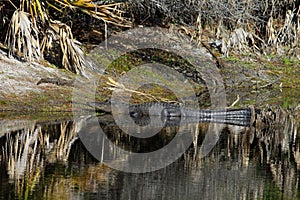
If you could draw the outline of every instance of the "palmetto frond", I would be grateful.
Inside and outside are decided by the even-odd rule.
[[[22,56],[23,56],[26,60],[31,61],[33,57],[39,59],[41,55],[40,50],[40,46],[38,36],[39,33],[35,25],[29,19],[29,14],[25,12],[20,10],[16,10],[13,14],[12,19],[11,17],[10,23],[6,37],[6,43],[9,49],[9,54],[17,53],[18,54]]]
[[[74,38],[70,27],[64,23],[51,19],[60,16],[60,14],[51,15],[51,11],[54,9],[59,12],[64,16],[70,11],[75,12],[81,12],[106,23],[109,23],[120,26],[130,26],[129,21],[122,17],[123,12],[118,9],[120,4],[97,5],[91,0],[13,0],[9,0],[8,4],[12,5],[15,10],[11,18],[5,41],[10,55],[17,54],[25,59],[29,61],[42,58],[42,54],[46,49],[50,49],[54,47],[53,42],[59,42],[62,58],[61,57],[62,64],[66,69],[78,74],[84,74],[84,62],[83,53],[78,42]],[[40,44],[39,37],[43,38],[41,46]]]
[[[53,47],[52,46],[53,41],[59,41],[60,49],[61,47],[62,57],[62,64],[64,68],[77,74],[79,74],[83,75],[84,73],[84,54],[82,50],[80,48],[80,43],[76,40],[73,37],[73,35],[71,31],[71,28],[65,24],[59,21],[53,21],[51,20],[49,24],[44,37],[42,41],[42,51],[49,50]]]
[[[47,3],[57,10],[61,12],[62,12],[66,9],[70,9],[74,11],[78,10],[93,17],[97,19],[99,19],[107,23],[110,23],[119,26],[123,26],[130,27],[131,25],[129,21],[126,18],[122,17],[123,12],[117,8],[122,4],[119,3],[103,5],[99,5],[95,4],[92,0],[77,0],[73,1],[69,0],[47,0]]]

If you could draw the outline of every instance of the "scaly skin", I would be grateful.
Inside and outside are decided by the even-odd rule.
[[[180,122],[188,123],[205,122],[209,122],[229,124],[236,125],[245,126],[249,126],[252,116],[252,112],[250,108],[240,109],[211,110],[195,110],[191,108],[187,108],[176,105],[166,103],[156,102],[151,102],[140,104],[128,105],[129,115],[133,118],[136,123],[140,125],[144,125],[148,123],[151,117],[157,117],[163,121],[168,126],[176,124],[179,125]],[[111,107],[109,102],[103,103],[99,103],[88,103],[89,106],[94,107],[96,111],[100,112],[104,112],[111,113]],[[127,114],[125,113],[118,113],[121,114]]]

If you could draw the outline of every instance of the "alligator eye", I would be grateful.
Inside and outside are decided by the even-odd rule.
[[[165,117],[169,117],[170,116],[170,112],[166,109],[163,109],[161,113],[162,116]]]
[[[161,115],[164,117],[180,117],[181,115],[181,114],[180,110],[172,108],[165,108],[161,111]]]
[[[139,113],[134,111],[130,111],[129,113],[132,118],[138,118],[139,117]]]
[[[164,108],[162,111],[162,116],[167,117],[179,117],[181,116],[181,112],[180,109],[174,108]]]

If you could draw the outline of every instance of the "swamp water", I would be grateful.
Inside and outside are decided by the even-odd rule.
[[[296,199],[300,198],[300,178],[299,174],[300,162],[299,111],[292,112],[286,109],[279,108],[271,113],[272,119],[267,126],[258,126],[254,127],[218,124],[201,122],[181,125],[183,134],[190,134],[194,135],[192,143],[186,151],[174,162],[163,168],[154,171],[143,173],[131,173],[119,171],[107,166],[113,166],[112,162],[119,166],[130,162],[128,156],[123,156],[118,155],[119,148],[138,153],[151,152],[159,149],[170,143],[179,130],[179,126],[171,126],[163,128],[160,132],[148,139],[138,139],[124,134],[114,122],[110,114],[98,116],[97,121],[105,134],[97,137],[91,137],[98,132],[92,131],[85,133],[82,129],[90,120],[89,116],[78,120],[68,120],[44,122],[32,121],[24,119],[1,119],[0,140],[1,151],[0,158],[0,199]],[[201,153],[201,147],[209,130],[217,130],[221,133],[210,152],[204,157]],[[97,154],[90,151],[86,141],[97,146]],[[107,142],[104,137],[108,138],[111,143]],[[91,123],[88,129],[93,130]],[[180,136],[179,141],[186,139]]]

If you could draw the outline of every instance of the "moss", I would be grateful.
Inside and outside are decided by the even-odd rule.
[[[241,61],[238,57],[234,56],[229,56],[223,59],[226,61],[235,62],[240,62]]]
[[[62,89],[58,88],[58,89],[49,90],[46,92],[41,93],[37,92],[30,92],[25,95],[21,96],[11,95],[6,97],[5,101],[1,101],[0,105],[2,110],[18,111],[22,113],[27,112],[70,112],[72,109],[72,94],[70,89]]]
[[[296,66],[300,66],[300,61],[298,60],[286,57],[285,56],[282,60],[285,67],[286,66],[295,67]]]
[[[32,120],[36,120],[40,123],[44,122],[55,121],[70,119],[73,117],[71,112],[41,112],[43,111],[35,112],[21,112],[9,111],[1,112],[0,110],[0,119],[4,119],[8,120],[11,119],[11,120],[16,119],[20,119],[25,120],[23,119]]]
[[[254,72],[263,71],[263,73],[271,78],[275,79],[281,77],[279,82],[272,87],[279,87],[280,83],[282,83],[282,87],[291,88],[300,88],[300,60],[291,59],[286,57],[274,57],[276,56],[268,57],[244,57],[246,58],[236,56],[232,56],[225,59],[230,67],[228,68],[233,68],[231,65],[244,69],[244,71],[249,69],[252,74],[249,75],[253,77]],[[263,80],[258,75],[257,80],[261,79],[260,81],[263,82]],[[227,73],[231,71],[226,69]],[[273,81],[271,80],[265,80],[268,81]],[[247,71],[246,73],[245,75],[247,75]]]

